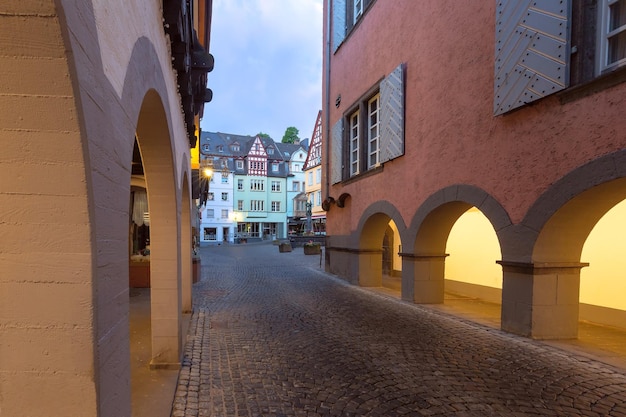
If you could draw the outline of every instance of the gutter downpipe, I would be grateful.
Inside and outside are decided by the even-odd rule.
[[[331,14],[332,0],[326,0],[327,4],[326,23],[326,37],[325,42],[326,46],[325,75],[325,94],[326,96],[324,113],[326,145],[325,159],[326,183],[326,200],[330,195],[330,174],[329,170],[330,162],[330,150],[331,146],[330,129],[330,123],[329,119],[330,115],[330,74],[331,44],[330,40],[331,28]]]

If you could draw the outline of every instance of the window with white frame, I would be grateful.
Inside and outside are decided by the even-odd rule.
[[[237,190],[242,191],[240,190],[244,190],[244,180],[242,179],[238,179],[237,184]]]
[[[214,218],[214,209],[207,209],[206,212],[206,217],[209,219]]]
[[[229,211],[228,209],[222,209],[221,212],[221,218],[224,219],[228,219]]]
[[[349,116],[349,148],[350,154],[349,158],[350,166],[350,176],[358,175],[360,171],[360,156],[359,158],[360,150],[360,136],[359,109]]]
[[[221,195],[222,201],[228,201],[228,192],[222,192]]]
[[[600,71],[622,65],[626,63],[626,0],[601,0],[602,8],[601,15],[600,54]]]
[[[353,15],[353,23],[356,23],[363,13],[363,0],[354,0]]]
[[[264,211],[264,200],[251,200],[250,203],[250,211],[256,212],[260,211]]]
[[[237,203],[237,210],[239,211],[243,211],[244,209],[244,200],[238,200]]]
[[[367,11],[367,10],[374,0],[336,0],[332,2],[332,7],[331,14],[333,30],[332,47],[335,52],[354,27]]]
[[[229,174],[227,173],[222,173],[221,176],[221,183],[224,184],[228,184]]]
[[[271,204],[271,211],[274,212],[279,212],[280,210],[280,201],[272,201]]]
[[[256,179],[252,179],[250,182],[250,190],[253,191],[264,191],[264,180]]]
[[[316,171],[316,184],[320,184],[321,182],[321,168],[317,168]]]
[[[281,190],[280,181],[272,181],[271,184],[271,190],[274,192],[280,192]]]
[[[279,170],[279,163],[277,162],[273,162],[272,165],[272,172],[278,172]]]
[[[300,191],[300,185],[299,181],[293,181],[292,186],[292,191]]]
[[[320,206],[322,201],[321,198],[321,191],[317,191],[316,194],[316,199],[315,204],[316,206]]]
[[[313,173],[311,170],[308,174],[308,183],[309,185],[313,185]]]
[[[212,192],[208,192],[207,196],[207,200],[212,201],[214,200],[214,193]]]
[[[336,121],[331,129],[331,158],[329,170],[326,174],[332,184],[356,177],[371,170],[376,170],[381,164],[404,155],[404,78],[405,64],[400,64],[393,71],[363,94],[360,99],[349,107],[343,117]],[[385,131],[385,135],[380,134]]]
[[[380,150],[379,145],[379,120],[380,114],[379,112],[380,94],[377,94],[369,100],[367,105],[368,113],[368,122],[367,120],[368,128],[367,132],[368,154],[368,161],[367,165],[368,169],[375,167],[379,164],[379,154]]]
[[[243,170],[244,168],[244,161],[242,160],[237,160],[236,163],[236,169],[239,170]]]

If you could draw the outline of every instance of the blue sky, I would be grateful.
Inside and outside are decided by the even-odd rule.
[[[210,52],[215,58],[214,70],[208,75],[208,87],[213,90],[213,100],[205,105],[201,126],[203,131],[216,131],[244,135],[253,135],[260,132],[268,133],[275,141],[280,142],[287,127],[294,126],[298,129],[300,138],[310,138],[318,112],[321,108],[322,44],[323,0],[214,0],[211,33]]]

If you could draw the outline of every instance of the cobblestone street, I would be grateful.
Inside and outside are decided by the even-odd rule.
[[[319,256],[305,256],[301,247],[290,253],[279,253],[276,246],[269,244],[250,244],[202,248],[202,280],[194,286],[194,311],[172,413],[174,417],[199,416],[610,416],[626,416],[626,375],[619,369],[556,348],[540,342],[518,337],[428,308],[404,302],[350,285],[322,271]]]

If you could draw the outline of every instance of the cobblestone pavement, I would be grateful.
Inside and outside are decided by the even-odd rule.
[[[321,270],[318,256],[305,256],[300,247],[289,253],[279,253],[276,246],[266,244],[225,246],[202,249],[202,281],[194,285],[194,309],[184,361],[173,406],[172,416],[503,416],[626,416],[626,376],[621,370],[527,339],[508,334],[419,306],[386,297],[345,283]]]

